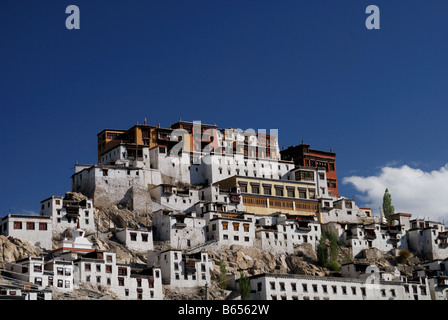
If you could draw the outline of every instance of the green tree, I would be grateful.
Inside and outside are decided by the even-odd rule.
[[[326,244],[326,240],[327,238],[325,233],[323,231],[321,238],[317,247],[317,252],[318,264],[323,267],[326,267],[328,263],[328,250]]]
[[[386,188],[383,198],[383,206],[382,204],[383,212],[387,222],[390,223],[391,221],[391,217],[394,213],[394,207],[392,204],[392,198],[390,193],[389,192],[388,188]]]
[[[239,285],[239,289],[240,295],[242,300],[250,300],[250,281],[249,279],[243,271],[241,271],[240,274]]]
[[[219,284],[222,289],[226,289],[227,287],[226,267],[225,263],[221,258],[220,263],[220,271],[219,280]]]
[[[328,238],[330,243],[330,261],[337,261],[339,251],[337,235],[333,232],[331,232],[328,234]]]

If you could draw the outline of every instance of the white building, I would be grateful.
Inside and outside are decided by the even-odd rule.
[[[10,236],[26,240],[35,245],[47,250],[52,250],[52,221],[49,217],[25,215],[14,215],[10,214],[0,219],[0,234],[6,236]]]
[[[158,266],[161,270],[163,284],[167,284],[172,287],[181,288],[201,287],[206,285],[210,285],[210,269],[212,266],[207,253],[203,252],[199,252],[194,254],[185,254],[182,250],[171,249],[160,252],[148,251],[147,256],[147,266],[150,267]]]
[[[79,286],[80,283],[88,283],[96,285],[106,286],[117,295],[120,299],[131,300],[159,300],[163,299],[162,282],[161,272],[159,268],[152,268],[149,270],[139,270],[142,274],[137,274],[133,273],[130,265],[122,264],[117,263],[115,253],[97,250],[84,255],[74,260],[75,270],[75,283]]]
[[[416,254],[422,256],[425,260],[448,259],[448,241],[447,243],[448,234],[443,223],[425,220],[423,219],[415,219],[410,221],[411,227],[408,232],[408,237],[409,249]]]
[[[115,235],[118,240],[129,248],[133,250],[140,251],[144,251],[153,250],[153,236],[151,228],[141,229],[133,229],[125,228],[116,232],[115,231]]]
[[[309,243],[315,249],[321,237],[321,226],[314,216],[288,216],[284,214],[276,214],[278,215],[257,217],[257,224],[256,237],[259,241],[259,244],[263,250],[274,252],[282,252],[293,253],[295,247],[304,243]]]
[[[372,276],[367,280],[333,277],[323,277],[299,275],[287,274],[261,274],[250,277],[251,297],[256,300],[431,300],[427,282],[406,283],[394,281],[375,280]]]
[[[101,165],[75,165],[75,172],[72,176],[72,191],[81,193],[94,200],[96,207],[123,204],[129,208],[135,210],[143,211],[152,209],[147,205],[151,205],[149,191],[147,190],[149,185],[157,185],[161,184],[160,173],[156,170],[145,170],[141,167],[116,165]]]
[[[96,229],[94,219],[94,214],[93,203],[91,199],[73,199],[72,194],[71,193],[67,193],[65,198],[56,196],[53,196],[41,201],[41,206],[40,215],[46,217],[51,217],[53,224],[53,230],[61,233],[62,232],[69,228],[76,228],[78,220],[81,228],[89,232],[94,232]]]
[[[316,194],[317,198],[322,199],[327,199],[332,202],[334,198],[329,195],[325,168],[321,167],[307,167],[299,166],[292,170],[285,176],[287,180],[291,180],[298,181],[304,183],[308,182],[315,185],[317,191]],[[288,165],[288,169],[292,166]]]
[[[341,198],[337,199],[324,197],[324,198],[319,199],[319,220],[321,224],[338,223],[342,225],[349,224],[356,224],[377,223],[379,222],[377,217],[372,217],[367,214],[365,210],[358,207],[353,199]]]
[[[188,187],[181,188],[177,186],[166,184],[161,184],[150,189],[151,199],[161,206],[162,209],[166,209],[164,208],[185,212],[189,212],[194,210],[195,204],[199,201],[198,192],[198,188]],[[154,209],[157,206],[153,205]]]
[[[205,229],[206,222],[204,218],[197,217],[195,212],[187,214],[165,210],[159,210],[153,213],[153,219],[152,224],[154,241],[169,241],[172,248],[181,249],[189,249],[204,244],[206,240]]]
[[[29,257],[13,262],[6,262],[6,269],[11,276],[11,277],[19,280],[23,282],[27,282],[33,284],[37,290],[44,292],[53,287],[62,292],[71,292],[74,287],[73,270],[74,270],[72,261],[52,260],[46,261],[41,257]],[[45,298],[51,300],[51,296]]]
[[[255,237],[255,220],[253,214],[239,213],[232,213],[216,211],[210,211],[203,214],[206,221],[206,237],[207,241],[218,241],[218,245],[230,247],[232,245],[239,245],[251,247],[254,245]]]
[[[372,248],[376,248],[381,251],[386,252],[395,249],[399,250],[408,248],[407,236],[405,228],[403,225],[390,226],[377,223],[365,225],[359,224],[354,224],[346,225],[345,231],[341,237],[343,242],[352,248],[352,253],[353,257],[358,257],[361,252],[365,249]]]

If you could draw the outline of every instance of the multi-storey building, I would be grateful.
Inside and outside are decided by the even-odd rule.
[[[160,267],[162,276],[162,282],[172,287],[181,288],[201,287],[206,285],[210,285],[210,273],[211,263],[206,252],[199,252],[192,254],[187,254],[181,250],[173,249],[169,249],[162,252],[148,251],[147,256],[147,266],[150,268],[155,266]]]
[[[189,249],[204,244],[206,240],[205,229],[206,222],[204,218],[196,216],[196,211],[189,214],[181,213],[176,211],[162,210],[162,209],[153,213],[153,219],[152,224],[154,241],[169,241],[172,248],[181,249]]]
[[[206,221],[206,233],[207,241],[217,240],[220,246],[225,246],[229,247],[232,245],[239,245],[251,247],[254,245],[255,235],[255,222],[254,215],[243,213],[234,213],[214,211],[210,211],[204,214],[204,217]]]
[[[271,252],[281,252],[293,253],[296,246],[306,243],[311,244],[314,250],[316,248],[316,244],[320,241],[321,235],[321,227],[318,221],[312,216],[303,216],[279,214],[277,214],[270,216],[258,216],[256,222],[256,234],[257,242],[262,249]]]
[[[231,189],[239,187],[242,199],[244,211],[258,215],[267,215],[281,212],[282,213],[294,215],[315,215],[318,211],[318,203],[315,184],[301,181],[293,181],[263,178],[255,178],[243,176],[235,176],[215,183],[221,188],[226,189]]]
[[[63,261],[58,259],[54,259],[46,262],[43,257],[30,257],[12,262],[6,262],[6,269],[13,279],[14,278],[35,285],[38,290],[44,290],[52,286],[62,292],[69,292],[73,290],[74,286],[74,280],[73,276],[74,268],[72,261]]]
[[[105,286],[115,293],[120,299],[139,300],[159,300],[163,299],[162,284],[162,276],[159,268],[153,268],[141,270],[133,273],[130,265],[117,263],[115,253],[97,250],[93,252],[79,257],[73,261],[75,268],[74,276],[76,285],[83,283],[88,283]]]
[[[415,219],[410,221],[410,228],[408,231],[408,238],[409,248],[417,254],[421,256],[426,260],[444,259],[448,258],[448,232],[443,223],[421,219]]]
[[[250,276],[251,297],[256,300],[430,300],[431,298],[426,280],[414,282],[388,281],[374,278],[372,275],[365,280],[349,278],[308,276],[291,274],[265,274]]]
[[[153,211],[159,203],[161,209],[168,208],[184,212],[190,212],[194,210],[196,204],[199,200],[199,188],[193,186],[181,188],[177,186],[169,184],[161,184],[150,189],[151,200],[157,204],[153,204]]]
[[[65,197],[53,196],[41,201],[40,215],[44,217],[51,217],[53,225],[53,230],[57,232],[62,232],[69,228],[73,229],[77,227],[78,221],[81,228],[92,233],[96,230],[94,220],[93,203],[91,199],[74,199],[72,193],[67,193]]]
[[[281,151],[281,158],[284,160],[289,160],[294,162],[296,166],[302,166],[309,167],[324,168],[326,172],[327,180],[327,184],[330,195],[334,197],[339,197],[337,177],[336,170],[335,153],[331,151],[330,152],[310,149],[310,145],[302,143],[302,144],[296,146],[292,146],[286,149]]]
[[[152,227],[147,227],[149,228],[135,229],[124,228],[115,232],[115,237],[122,243],[127,247],[132,250],[140,251],[144,252],[148,250],[153,250],[153,240]]]
[[[48,250],[52,250],[52,221],[50,217],[27,215],[22,215],[10,214],[0,219],[0,234],[6,236],[10,236],[26,240],[37,246]]]

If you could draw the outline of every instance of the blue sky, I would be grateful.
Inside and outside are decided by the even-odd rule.
[[[105,128],[128,128],[147,117],[149,124],[168,125],[182,119],[245,129],[279,129],[280,145],[287,147],[304,141],[314,148],[336,152],[340,194],[358,199],[358,205],[377,205],[365,185],[346,182],[351,177],[379,177],[384,167],[401,168],[405,166],[428,173],[443,170],[448,158],[446,121],[448,93],[448,26],[446,22],[448,2],[444,0],[370,1],[357,0],[247,1],[147,1],[139,0],[41,1],[1,0],[0,5],[0,122],[3,132],[0,174],[0,214],[38,212],[41,200],[70,190],[70,177],[75,163],[94,163],[96,159],[96,134]],[[81,30],[67,30],[65,8],[72,3],[80,7]],[[367,30],[365,8],[372,3],[380,8],[381,30]],[[414,210],[400,203],[397,209]]]

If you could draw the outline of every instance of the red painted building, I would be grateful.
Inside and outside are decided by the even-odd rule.
[[[338,190],[338,186],[336,168],[335,158],[336,154],[333,152],[322,151],[318,150],[310,149],[310,145],[305,144],[301,144],[296,146],[292,146],[286,149],[281,151],[281,159],[284,160],[294,161],[296,166],[315,167],[324,167],[326,170],[327,185],[328,187],[329,193],[336,197],[340,196],[339,195]]]

